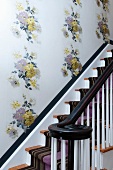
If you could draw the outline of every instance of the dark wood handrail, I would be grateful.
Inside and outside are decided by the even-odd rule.
[[[65,126],[72,124],[74,124],[78,119],[80,117],[84,110],[87,106],[92,100],[100,89],[105,82],[109,76],[113,71],[113,61],[112,61],[109,66],[107,66],[103,73],[99,77],[96,81],[94,85],[93,85],[82,99],[77,106],[67,118],[63,121],[59,123],[57,123],[57,127],[62,128]],[[112,56],[113,54],[113,49],[112,51]]]
[[[84,110],[91,101],[95,96],[96,93],[97,95],[97,93],[105,82],[109,76],[113,71],[113,61],[112,61],[109,66],[107,66],[102,75],[101,74],[95,83],[89,90],[86,94],[78,104],[77,106],[67,118],[62,122],[57,124],[58,127],[63,127],[67,125],[72,124],[76,122],[83,112]]]

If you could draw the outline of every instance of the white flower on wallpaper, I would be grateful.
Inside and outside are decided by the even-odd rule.
[[[25,54],[23,55],[19,52],[13,54],[15,58],[16,62],[14,64],[14,70],[12,72],[10,78],[9,76],[9,81],[13,87],[17,87],[20,86],[21,82],[21,80],[24,82],[25,86],[25,88],[30,89],[28,90],[37,89],[39,88],[38,81],[39,77],[40,79],[40,71],[38,67],[37,68],[37,63],[35,61],[37,57],[37,53],[33,52],[29,53],[27,48],[25,47],[24,46],[25,52]]]
[[[64,53],[65,54],[64,63],[62,68],[62,72],[64,77],[68,76],[69,71],[70,72],[72,77],[75,76],[77,76],[82,69],[82,64],[80,63],[79,56],[79,51],[78,49],[74,49],[72,45],[71,46],[70,50],[69,48],[65,48]]]
[[[21,101],[16,100],[11,103],[11,106],[13,110],[12,113],[12,120],[8,125],[6,131],[6,132],[12,139],[18,137],[18,132],[19,128],[23,130],[23,132],[27,132],[25,131],[30,128],[30,127],[34,122],[38,115],[36,113],[33,108],[34,105],[35,107],[36,101],[35,99],[27,99],[26,95],[23,94],[23,101],[19,102]]]
[[[81,28],[80,21],[80,14],[74,11],[73,7],[71,7],[71,14],[66,8],[65,13],[65,17],[66,15],[65,19],[65,23],[62,30],[65,37],[68,38],[69,36],[70,34],[71,36],[73,41],[74,40],[76,42],[81,42],[82,26]]]
[[[22,36],[22,32],[24,32],[26,35],[27,42],[28,41],[32,43],[35,41],[38,42],[38,35],[41,31],[41,25],[39,23],[37,15],[37,9],[34,7],[32,7],[29,5],[29,1],[26,0],[26,7],[22,5],[22,3],[17,2],[16,6],[17,12],[16,16],[16,20],[13,25],[12,27],[12,31],[13,35],[17,37],[18,38],[20,38]]]

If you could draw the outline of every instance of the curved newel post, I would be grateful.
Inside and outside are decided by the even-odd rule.
[[[52,138],[52,142],[54,142],[53,138],[56,139],[60,139],[62,143],[62,140],[67,140],[68,142],[68,157],[67,155],[68,160],[68,170],[77,170],[80,165],[78,164],[77,166],[77,160],[81,159],[79,157],[80,152],[78,143],[79,141],[87,139],[91,137],[92,129],[90,126],[80,125],[76,125],[74,124],[68,125],[62,128],[57,127],[57,124],[52,124],[54,125],[50,125],[48,129],[49,129],[50,135]],[[55,164],[53,166],[53,161],[52,163],[51,170],[54,170],[57,169],[56,161],[57,157],[56,155],[54,159],[53,156],[57,154],[53,152],[55,151],[56,145],[55,148],[51,148],[52,152],[51,160],[54,161]],[[62,168],[62,159],[65,160],[66,156],[66,155],[61,155],[64,157],[61,157],[61,170],[65,170],[67,169],[65,165],[64,164],[64,168]],[[86,142],[83,142],[84,146],[83,151],[86,146],[85,145]],[[54,143],[52,143],[52,146],[54,146]],[[84,154],[86,154],[85,152]],[[76,141],[78,142],[75,142]],[[62,148],[61,149],[62,151]],[[65,151],[64,152],[65,154]],[[54,166],[54,169],[53,168]]]

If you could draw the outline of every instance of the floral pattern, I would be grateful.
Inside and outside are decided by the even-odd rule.
[[[96,30],[96,34],[98,38],[101,38],[101,34],[102,36],[104,41],[109,41],[110,32],[108,26],[108,21],[107,17],[105,17],[102,13],[102,17],[101,15],[97,15],[98,21],[98,26]]]
[[[21,31],[25,32],[27,37],[27,40],[32,43],[33,43],[33,41],[39,42],[37,41],[38,37],[38,33],[42,32],[41,31],[41,27],[38,20],[36,16],[37,12],[37,9],[35,7],[31,8],[29,4],[29,1],[26,0],[27,7],[25,9],[24,7],[21,3],[17,3],[16,6],[18,12],[16,16],[16,20],[17,19],[14,23],[14,26],[12,27],[12,31],[15,37],[16,36],[18,38],[22,37],[21,36]]]
[[[20,128],[24,130],[25,132],[28,129],[35,120],[37,117],[38,116],[32,108],[35,104],[36,103],[35,100],[31,99],[29,101],[27,100],[25,95],[23,95],[24,102],[22,104],[17,101],[14,101],[12,104],[12,108],[16,111],[13,114],[13,119],[9,124],[6,130],[7,134],[10,134],[8,135],[12,138],[14,138],[18,136],[18,132],[17,128]]]
[[[17,62],[15,64],[15,69],[16,70],[12,71],[12,74],[10,78],[9,76],[9,81],[13,87],[17,87],[20,86],[20,79],[24,80],[25,84],[25,88],[30,89],[28,90],[37,89],[39,85],[38,86],[37,82],[40,77],[40,72],[39,68],[38,68],[36,63],[34,62],[35,58],[36,60],[37,54],[33,52],[29,53],[28,52],[26,47],[24,48],[25,50],[25,55],[23,56],[19,53],[15,53],[14,55],[17,60]]]
[[[82,7],[82,5],[81,0],[73,0],[73,3],[76,5],[78,5]]]
[[[68,73],[70,70],[72,78],[73,76],[77,76],[82,69],[82,66],[80,62],[78,57],[79,53],[79,50],[77,49],[74,50],[73,46],[71,44],[71,52],[67,47],[64,51],[65,55],[66,55],[65,60],[65,64],[64,62],[62,70],[63,76],[68,76]]]
[[[98,7],[102,6],[100,5],[102,4],[104,11],[109,11],[109,0],[96,0]]]
[[[13,139],[17,137],[18,137],[18,132],[16,128],[15,130],[13,123],[12,123],[10,124],[9,124],[6,130],[6,132],[9,136],[10,137]]]
[[[65,16],[66,14],[65,22],[64,26],[62,30],[65,37],[67,38],[69,37],[69,33],[71,33],[72,37],[72,38],[76,43],[77,41],[81,42],[80,34],[82,33],[82,27],[80,25],[80,20],[79,22],[80,14],[76,12],[76,14],[74,11],[72,7],[71,8],[72,10],[71,15],[68,10],[65,10]]]

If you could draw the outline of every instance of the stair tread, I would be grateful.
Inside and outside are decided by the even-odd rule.
[[[41,130],[40,133],[43,134],[46,132],[48,132],[48,130]]]
[[[42,147],[44,146],[38,145],[37,146],[33,146],[31,147],[25,148],[25,151],[29,152],[30,150],[37,149]]]
[[[82,88],[78,89],[75,89],[75,91],[85,90],[89,90],[89,88]]]
[[[11,168],[8,169],[10,170],[18,170],[22,168],[28,167],[28,165],[26,164],[22,164]]]
[[[58,118],[58,116],[68,116],[70,114],[59,114],[57,115],[53,115],[53,118]]]
[[[106,147],[105,149],[102,149],[102,143],[100,146],[100,152],[104,153],[107,152],[111,150],[113,150],[113,146]],[[97,146],[96,145],[95,150],[97,150]]]
[[[102,170],[108,170],[104,168],[105,169],[99,169]],[[92,168],[89,169],[92,170]],[[97,170],[97,168],[94,169]]]
[[[72,100],[64,102],[66,104],[70,104],[70,102],[74,102],[79,103],[81,101],[73,101],[75,100],[71,101]]]
[[[112,52],[112,50],[107,50],[107,52]]]

